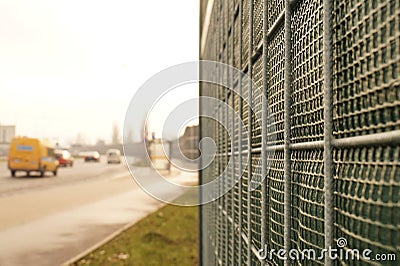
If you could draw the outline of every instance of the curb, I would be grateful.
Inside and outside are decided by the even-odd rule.
[[[145,216],[133,222],[126,224],[112,233],[108,236],[93,245],[77,255],[69,259],[60,265],[64,266],[68,266],[74,263],[75,263],[81,259],[109,242],[115,238],[119,235],[131,228],[134,225],[140,221],[147,218],[148,216],[157,211],[161,208],[166,205],[166,203],[162,203],[158,208],[153,211],[149,213]]]
[[[64,266],[68,266],[71,265],[99,248],[112,240],[119,235],[126,231],[138,222],[142,220],[147,218],[150,215],[157,211],[161,208],[167,204],[168,203],[161,202],[160,206],[159,206],[153,211],[149,213],[143,217],[135,221],[126,224],[112,233],[108,236],[93,245],[77,255],[69,259],[60,265]],[[126,177],[126,174],[119,176],[118,175],[112,178],[113,179],[117,179],[121,178]],[[181,175],[181,171],[178,175],[178,176]]]

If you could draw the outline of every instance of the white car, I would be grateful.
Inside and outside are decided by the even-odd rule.
[[[107,160],[108,164],[115,163],[121,164],[121,154],[120,150],[116,149],[111,149],[106,152]]]

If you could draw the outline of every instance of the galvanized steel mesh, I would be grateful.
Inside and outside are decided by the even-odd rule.
[[[275,1],[203,0],[201,5],[202,11],[201,59],[222,62],[236,67],[252,78],[253,86],[231,73],[212,73],[221,79],[230,80],[247,101],[231,91],[215,84],[201,83],[200,94],[220,99],[232,108],[213,106],[220,123],[200,117],[201,137],[211,137],[216,141],[217,153],[212,164],[200,172],[201,183],[205,184],[223,172],[231,159],[233,163],[214,189],[218,192],[233,184],[232,189],[219,199],[201,206],[200,224],[201,236],[200,256],[202,265],[282,265],[286,263],[275,254],[264,261],[257,253],[265,245],[276,250],[287,248],[299,250],[310,249],[321,251],[339,238],[347,239],[346,249],[370,249],[375,253],[396,253],[398,262],[384,262],[398,266],[400,262],[400,0],[357,0],[347,1],[311,0]],[[349,265],[380,264],[376,261],[350,260],[320,260],[311,258],[289,262],[300,265],[317,265],[326,264]],[[249,131],[243,133],[233,112],[237,112]],[[263,112],[261,94],[266,96],[270,113]],[[235,185],[233,180],[243,170],[244,174]],[[221,125],[235,125],[230,133]],[[255,118],[257,113],[263,117],[261,125]],[[250,191],[251,183],[259,184],[256,190]],[[285,66],[290,66],[290,76],[285,75]],[[248,158],[251,163],[242,169],[244,163]],[[244,134],[248,134],[249,144],[245,141]],[[333,206],[331,211],[326,209],[327,204]],[[208,108],[205,103],[200,103],[201,108]],[[285,189],[291,193],[285,198]],[[285,20],[291,24],[285,28]],[[290,46],[290,54],[284,48]]]

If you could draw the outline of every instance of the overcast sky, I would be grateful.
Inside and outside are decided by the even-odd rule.
[[[38,137],[58,138],[61,142],[74,142],[78,133],[84,135],[87,142],[93,143],[98,139],[111,140],[112,126],[115,121],[122,127],[126,109],[137,88],[153,75],[165,68],[177,64],[198,59],[198,0],[143,1],[97,0],[0,0],[0,124],[16,124],[17,134]],[[176,103],[196,96],[198,92],[196,87],[192,87],[179,93],[179,97],[174,97]],[[158,108],[160,113],[164,108]]]

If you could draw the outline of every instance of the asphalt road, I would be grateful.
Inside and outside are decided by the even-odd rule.
[[[73,168],[60,168],[58,176],[53,177],[50,173],[44,177],[26,177],[24,173],[12,178],[4,162],[0,162],[0,265],[10,265],[14,266],[23,265],[60,265],[83,252],[125,225],[138,221],[164,204],[148,195],[135,183],[128,170],[126,165],[109,165],[104,162],[96,163],[85,163],[77,159]],[[184,184],[196,180],[197,174],[179,174],[179,170],[168,177],[172,182]],[[155,182],[154,186],[173,199],[182,193],[179,189],[174,191],[165,191],[161,183]],[[151,175],[148,168],[139,168],[141,175]]]
[[[17,172],[17,177],[11,177],[10,171],[8,170],[6,162],[0,162],[0,197],[13,195],[17,193],[43,189],[71,184],[79,182],[99,180],[101,179],[117,177],[128,173],[128,170],[125,164],[114,164],[108,165],[103,157],[100,162],[89,162],[85,163],[82,159],[75,160],[73,167],[60,167],[57,176],[53,176],[49,171],[44,177],[39,177],[36,173],[32,173],[32,176],[28,176],[23,172]]]

